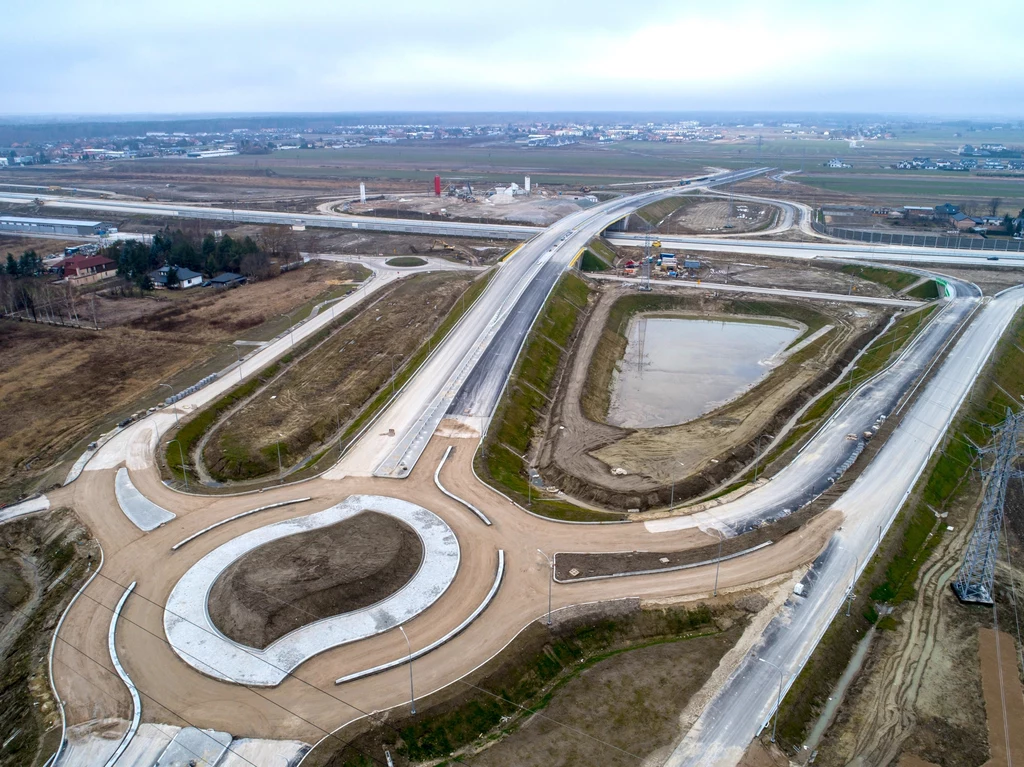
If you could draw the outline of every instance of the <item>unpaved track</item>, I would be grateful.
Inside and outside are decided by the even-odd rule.
[[[391,632],[323,653],[299,667],[297,674],[276,688],[256,691],[207,678],[180,661],[167,644],[162,629],[163,605],[173,585],[194,562],[220,544],[256,527],[320,510],[353,493],[385,494],[422,503],[446,519],[459,537],[464,559],[452,586],[431,609],[405,625],[414,649],[443,635],[481,603],[493,579],[499,545],[507,553],[505,580],[494,601],[462,634],[415,665],[417,695],[444,686],[496,654],[519,629],[546,611],[548,569],[536,550],[540,546],[551,551],[577,549],[584,534],[588,550],[607,551],[651,546],[652,536],[640,525],[579,526],[560,524],[529,515],[475,479],[470,462],[478,441],[434,438],[411,476],[404,481],[355,477],[338,482],[319,480],[248,495],[213,499],[185,496],[163,486],[154,468],[132,472],[133,481],[152,501],[176,508],[178,518],[151,533],[142,535],[120,512],[113,495],[113,470],[88,472],[71,488],[72,502],[101,541],[107,557],[103,572],[69,614],[61,635],[98,662],[87,661],[67,644],[57,643],[56,683],[68,705],[69,723],[128,713],[128,697],[110,666],[105,647],[111,609],[129,581],[139,581],[117,628],[120,658],[143,695],[143,719],[183,724],[183,720],[240,736],[293,737],[311,742],[368,711],[401,704],[408,696],[408,669],[404,667],[335,687],[336,677],[402,656],[406,651],[401,633]],[[708,567],[666,574],[552,587],[554,607],[628,596],[663,597],[709,593],[716,570]],[[719,589],[737,588],[798,567],[816,555],[838,522],[825,518],[758,554],[722,563]],[[310,501],[238,520],[208,533],[171,555],[170,546],[196,530],[247,509],[299,496],[312,496]],[[486,528],[471,512],[440,493],[431,476],[449,443],[457,447],[441,475],[447,488],[484,509],[495,525]],[[681,548],[709,543],[712,538],[694,529],[656,536],[659,544]]]

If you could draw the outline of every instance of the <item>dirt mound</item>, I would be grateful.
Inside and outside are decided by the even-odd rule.
[[[368,511],[337,524],[277,540],[256,549],[236,561],[215,582],[209,597],[209,612],[214,625],[231,639],[253,647],[263,648],[293,630],[314,621],[369,606],[396,592],[412,578],[422,561],[423,547],[418,535],[408,526],[389,516]]]

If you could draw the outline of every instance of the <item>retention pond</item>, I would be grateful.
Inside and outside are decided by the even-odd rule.
[[[697,318],[639,315],[632,320],[627,331],[628,346],[613,378],[608,423],[627,428],[649,428],[683,423],[706,413],[741,395],[765,377],[782,359],[780,355],[804,330],[803,326],[778,320],[701,319]]]

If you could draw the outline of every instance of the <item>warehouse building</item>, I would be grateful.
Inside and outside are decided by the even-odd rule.
[[[108,228],[104,223],[96,221],[88,221],[42,218],[34,218],[11,216],[0,214],[0,232],[4,232],[24,234],[50,234],[76,236],[90,236],[104,234]]]

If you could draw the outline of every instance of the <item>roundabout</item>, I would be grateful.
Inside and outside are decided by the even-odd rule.
[[[354,495],[324,511],[268,525],[234,538],[203,557],[184,574],[168,597],[162,622],[171,648],[186,663],[206,675],[231,683],[260,686],[276,686],[293,670],[308,659],[334,647],[364,639],[400,626],[431,606],[447,590],[459,569],[460,547],[452,529],[435,513],[409,502],[385,496]],[[209,603],[222,575],[244,557],[284,539],[358,519],[368,512],[397,520],[418,538],[423,553],[413,575],[392,594],[367,606],[309,622],[278,637],[262,649],[237,642],[221,631],[210,616]]]

